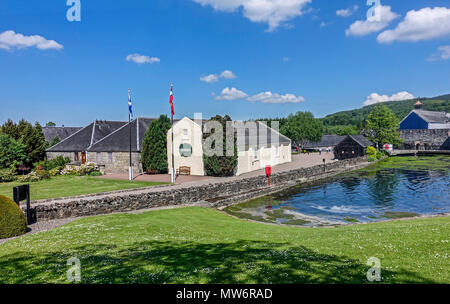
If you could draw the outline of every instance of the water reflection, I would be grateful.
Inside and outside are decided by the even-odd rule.
[[[330,182],[323,182],[303,187],[295,187],[281,193],[272,196],[266,201],[260,199],[261,206],[252,205],[248,207],[243,206],[241,212],[246,212],[257,218],[262,218],[266,221],[275,221],[279,223],[286,223],[304,220],[303,225],[330,225],[352,222],[366,222],[398,217],[404,217],[422,214],[450,213],[450,175],[444,171],[420,171],[397,169],[382,169],[369,172],[357,173],[347,175],[336,178]],[[266,218],[267,212],[266,206],[274,206],[270,213],[270,218]]]

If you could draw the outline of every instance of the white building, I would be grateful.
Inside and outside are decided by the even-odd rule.
[[[275,166],[284,163],[291,162],[291,140],[273,129],[260,122],[234,122],[233,128],[229,129],[237,135],[238,163],[235,171],[235,175],[240,175],[249,172],[265,168],[267,166]],[[208,148],[208,139],[203,144],[203,131],[208,132],[208,121],[196,120],[195,121],[185,117],[175,123],[173,127],[174,143],[174,166],[177,170],[181,167],[190,167],[190,175],[197,175],[201,176],[205,175],[204,164],[203,160],[204,150]],[[169,173],[172,169],[172,128],[167,132],[168,154]],[[226,130],[223,131],[225,136]]]

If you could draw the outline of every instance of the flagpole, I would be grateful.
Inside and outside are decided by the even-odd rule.
[[[172,133],[172,167],[171,182],[174,184],[176,182],[175,175],[174,158],[174,132],[173,128],[174,124],[174,115],[172,108],[171,110],[171,119],[172,129],[171,127]],[[173,95],[173,82],[171,85],[171,92]],[[174,106],[172,105],[171,105],[172,107]]]
[[[129,180],[131,181],[133,180],[133,176],[132,159],[132,143],[131,139],[132,137],[131,118],[131,111],[129,111]],[[128,101],[131,102],[130,88],[129,90],[128,88]]]

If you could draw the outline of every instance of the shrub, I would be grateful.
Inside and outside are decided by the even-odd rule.
[[[375,157],[371,156],[368,157],[368,162],[373,162],[377,159]]]
[[[45,170],[49,171],[56,168],[62,168],[66,166],[66,165],[70,163],[70,159],[67,157],[64,158],[64,157],[60,155],[55,158],[49,161],[42,161],[34,164],[34,166],[37,170],[40,167]]]
[[[366,151],[366,154],[370,157],[371,157],[375,158],[377,154],[377,150],[374,147],[370,146],[369,146]]]
[[[50,175],[49,171],[45,170],[41,169],[43,170],[38,170],[37,169],[36,174],[39,178],[39,180],[46,179],[50,179]]]
[[[3,182],[11,182],[15,180],[16,180],[15,171],[11,169],[0,169],[0,183]]]
[[[55,167],[57,168],[54,168],[48,171],[51,177],[52,175],[52,177],[60,175],[61,169],[63,168],[59,167]]]
[[[18,182],[22,183],[37,182],[41,180],[41,177],[34,171],[26,175],[19,176],[17,179]]]
[[[3,239],[21,235],[25,233],[27,228],[26,223],[26,219],[24,214],[14,201],[4,196],[0,195],[0,239]]]
[[[102,176],[103,174],[99,171],[93,171],[88,175],[93,176],[95,177],[96,176]]]
[[[87,163],[80,166],[67,165],[61,172],[61,175],[72,175],[83,176],[88,175],[92,172],[94,171],[98,171],[98,168],[95,163]]]

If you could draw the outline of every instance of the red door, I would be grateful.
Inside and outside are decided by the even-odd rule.
[[[85,164],[86,162],[86,152],[82,152],[82,164]]]

